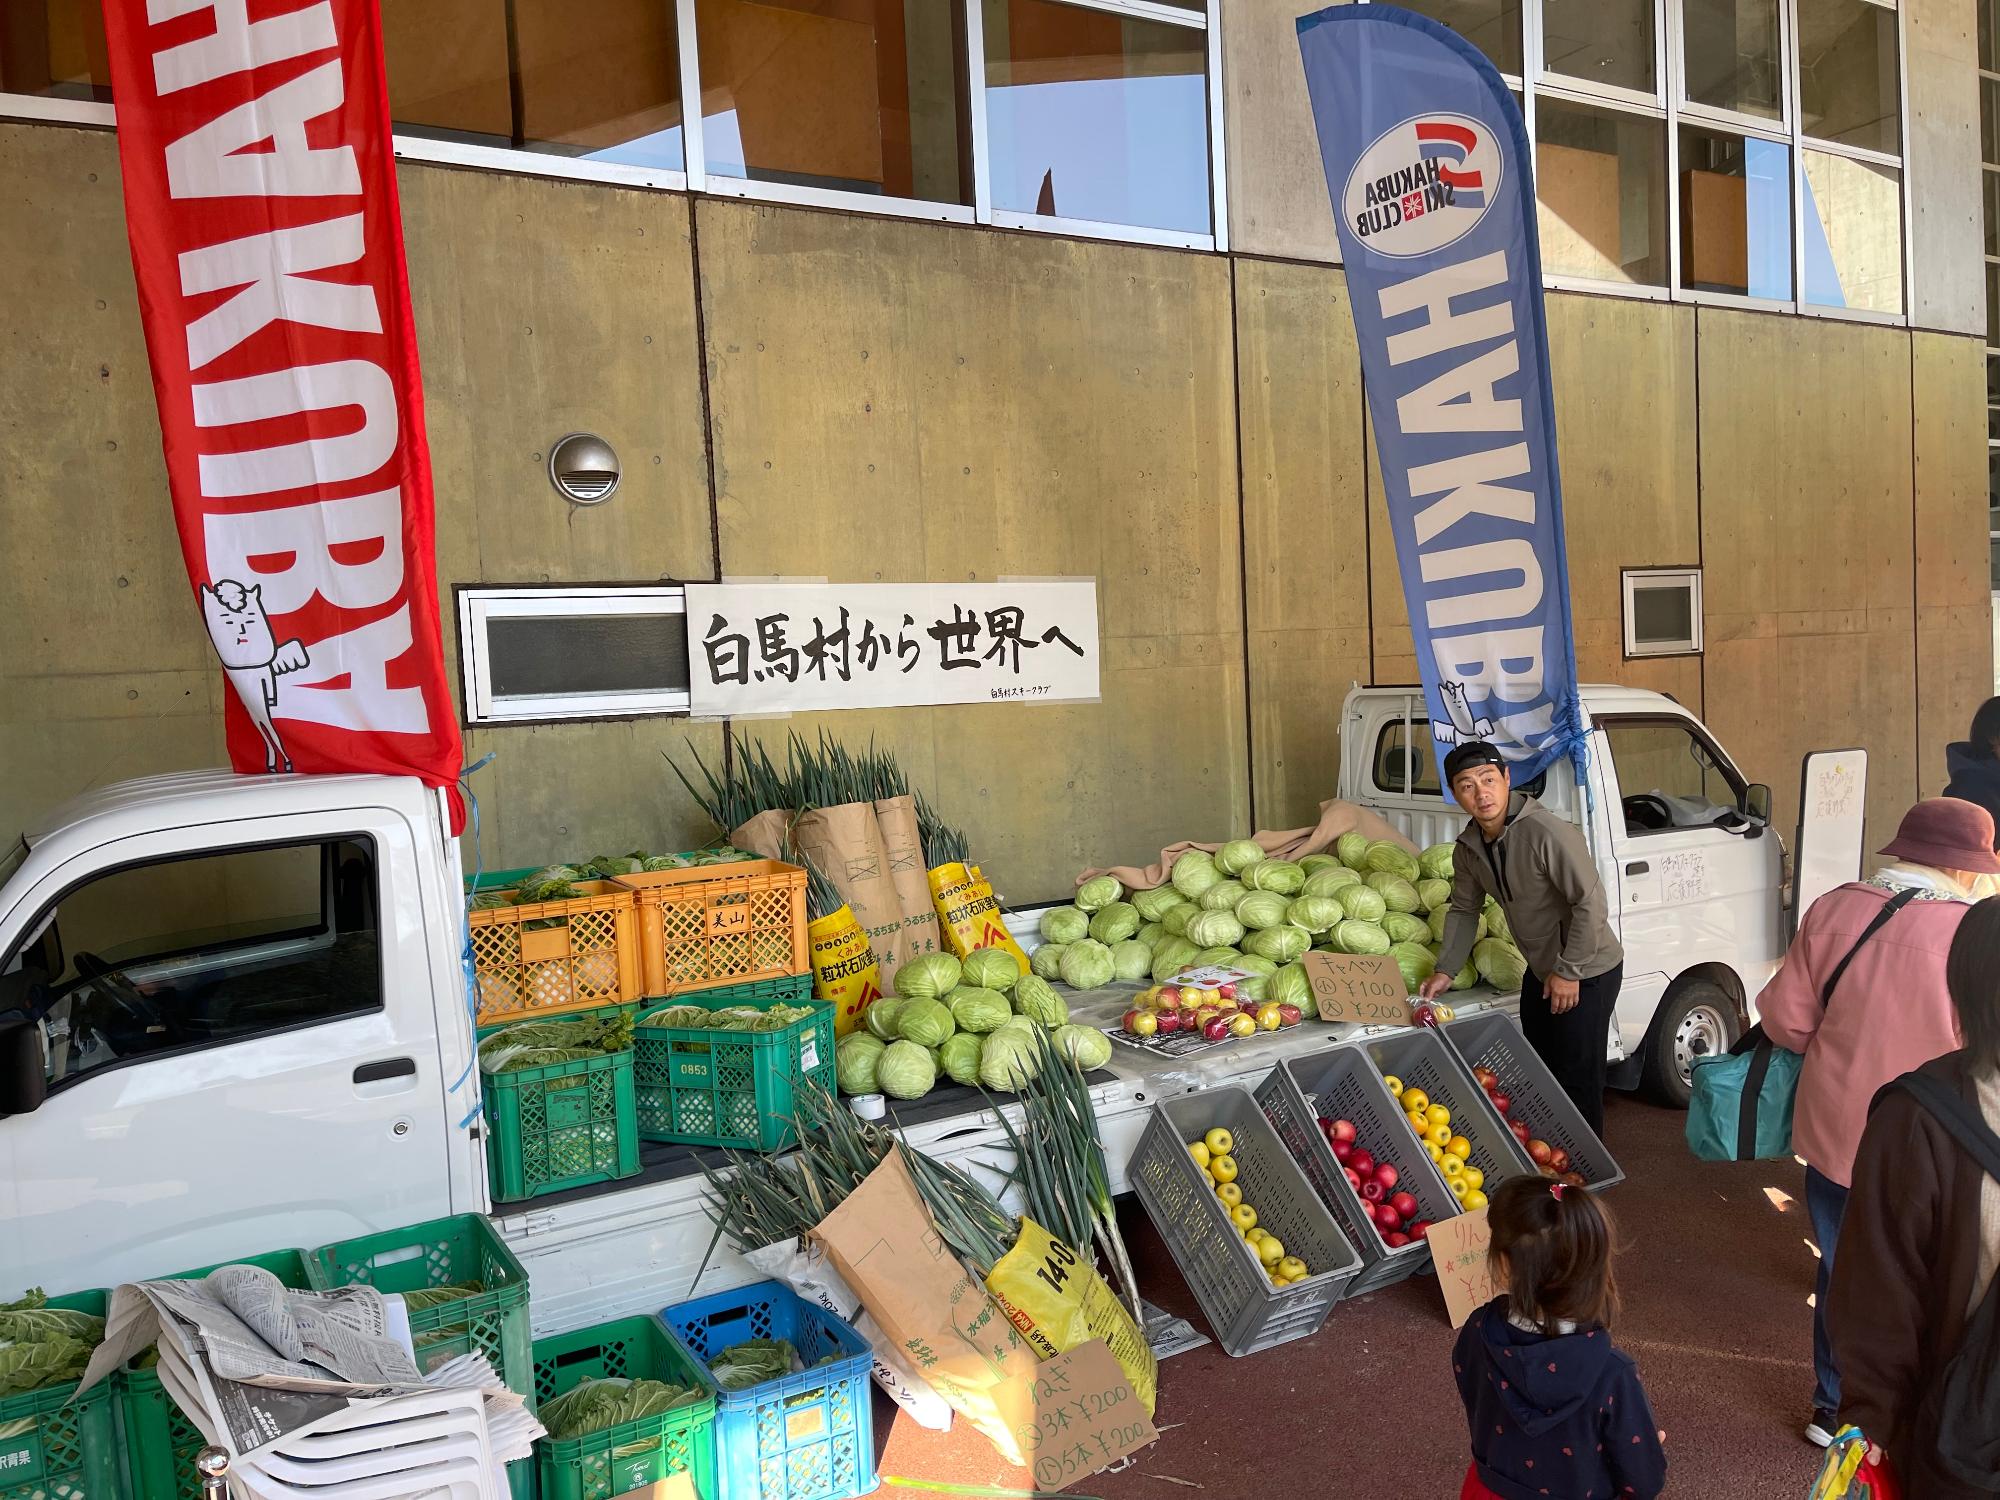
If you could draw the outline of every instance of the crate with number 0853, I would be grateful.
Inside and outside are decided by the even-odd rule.
[[[809,973],[805,897],[806,876],[803,869],[771,860],[751,861],[619,877],[615,884],[634,892],[638,907],[639,943],[645,988],[649,995],[683,996],[704,989]]]
[[[801,975],[646,1002],[639,1008],[634,1044],[638,1135],[642,1140],[775,1151],[796,1143],[797,1096],[811,1082],[831,1092],[836,1088],[834,1005],[812,1000],[810,976]],[[744,1006],[767,1011],[779,1005],[809,1008],[811,1013],[775,1030],[751,1031],[699,1025],[649,1023],[649,1015],[665,1015],[671,1007],[695,1007],[708,1012]]]

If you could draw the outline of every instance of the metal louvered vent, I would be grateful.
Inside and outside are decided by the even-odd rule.
[[[618,457],[608,442],[592,433],[572,433],[559,440],[550,450],[549,471],[552,484],[567,500],[579,505],[595,505],[609,499],[618,487],[622,472]]]

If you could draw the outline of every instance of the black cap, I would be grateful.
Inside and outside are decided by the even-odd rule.
[[[1490,765],[1507,769],[1507,762],[1495,746],[1485,741],[1472,741],[1459,744],[1446,755],[1443,765],[1447,788],[1451,785],[1460,773],[1469,769]]]

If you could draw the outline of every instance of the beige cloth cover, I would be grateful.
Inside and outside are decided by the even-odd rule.
[[[1315,827],[1278,832],[1258,832],[1253,836],[1268,857],[1292,860],[1327,850],[1346,832],[1359,832],[1372,840],[1388,840],[1414,855],[1421,851],[1380,816],[1356,805],[1332,799],[1321,804],[1319,821]],[[1195,848],[1212,853],[1223,846],[1218,842],[1181,841],[1162,849],[1159,861],[1150,866],[1085,870],[1075,879],[1078,886],[1090,878],[1108,873],[1130,891],[1151,889],[1167,883],[1174,861],[1183,853]]]

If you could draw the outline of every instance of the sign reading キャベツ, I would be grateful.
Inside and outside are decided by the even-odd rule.
[[[756,583],[691,584],[686,587],[691,712],[698,716],[777,714],[799,711],[994,702],[1052,703],[1096,700],[1100,689],[1100,657],[1095,579],[960,584],[828,584]]]

